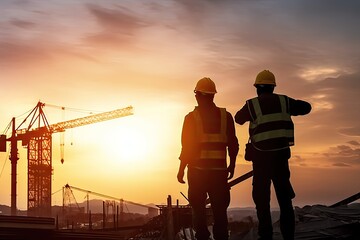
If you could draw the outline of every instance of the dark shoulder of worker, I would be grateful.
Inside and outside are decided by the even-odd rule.
[[[235,129],[234,120],[231,114],[232,113],[226,112],[227,116],[227,135],[232,137],[236,136]]]
[[[290,114],[294,116],[300,115],[304,115],[309,114],[312,108],[310,103],[302,100],[296,100],[292,98],[289,97],[290,110]]]
[[[231,161],[235,159],[238,153],[239,149],[239,144],[238,139],[236,135],[235,129],[234,120],[231,114],[232,113],[227,112],[227,141],[228,153]]]

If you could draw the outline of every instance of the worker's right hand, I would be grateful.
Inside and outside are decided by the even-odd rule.
[[[235,165],[234,164],[230,164],[227,169],[228,173],[228,178],[226,179],[231,180],[229,179],[233,178],[235,169]]]
[[[184,171],[179,171],[177,175],[177,179],[179,183],[183,184],[186,182],[182,179],[184,179]]]

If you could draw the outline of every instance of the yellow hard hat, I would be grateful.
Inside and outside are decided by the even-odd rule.
[[[276,86],[275,77],[273,73],[268,70],[263,70],[256,76],[256,80],[255,81],[254,86],[259,85],[271,85]]]
[[[194,92],[199,92],[207,94],[213,94],[217,93],[215,84],[210,78],[206,77],[204,77],[197,82]]]

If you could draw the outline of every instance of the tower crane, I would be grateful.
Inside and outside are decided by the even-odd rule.
[[[6,152],[6,141],[9,141],[11,146],[10,150],[11,172],[11,214],[16,216],[16,182],[18,154],[17,141],[22,141],[22,146],[27,147],[28,171],[28,201],[27,203],[28,215],[39,216],[51,216],[51,186],[52,164],[52,133],[63,132],[68,129],[104,121],[131,115],[133,114],[131,106],[124,108],[79,118],[50,125],[47,120],[43,108],[46,104],[39,101],[36,106],[19,126],[15,129],[15,118],[11,120],[12,128],[12,132],[11,137],[7,138],[5,134],[0,136],[0,151]],[[26,122],[29,117],[31,119],[28,127],[20,129],[21,126]]]

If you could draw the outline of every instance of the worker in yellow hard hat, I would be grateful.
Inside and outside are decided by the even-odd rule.
[[[217,93],[215,84],[210,78],[206,77],[205,77],[201,79],[197,82],[197,83],[194,90],[195,94],[197,92],[204,94],[207,94],[213,96]]]
[[[294,239],[295,221],[292,199],[296,196],[290,181],[290,172],[288,162],[290,155],[290,146],[294,146],[294,127],[291,116],[303,115],[308,114],[311,110],[311,105],[307,102],[300,100],[296,100],[285,95],[275,94],[274,89],[276,85],[274,74],[268,70],[263,70],[257,74],[254,85],[257,91],[257,97],[247,100],[243,107],[236,113],[235,118],[236,123],[242,125],[246,122],[250,122],[249,127],[249,142],[246,146],[245,155],[245,160],[252,161],[253,167],[253,190],[252,194],[256,209],[259,222],[258,233],[260,239],[272,239],[273,230],[270,209],[270,190],[271,182],[273,183],[280,209],[280,228],[284,240],[290,240]]]
[[[214,217],[213,234],[215,240],[228,240],[228,228],[227,211],[230,201],[230,192],[227,181],[233,177],[234,173],[236,158],[239,149],[238,140],[235,134],[235,128],[232,115],[223,108],[217,107],[214,102],[214,96],[217,92],[215,84],[210,78],[206,77],[199,80],[196,85],[194,90],[196,99],[198,104],[193,111],[186,115],[184,120],[181,139],[182,147],[181,153],[179,158],[180,162],[177,178],[180,183],[185,183],[184,178],[184,171],[187,166],[188,170],[187,172],[188,186],[188,197],[193,210],[193,222],[196,233],[196,240],[208,240],[210,235],[207,224],[206,213],[206,203],[207,195],[209,196]],[[229,165],[227,161],[227,155],[229,155]]]
[[[276,86],[276,83],[274,74],[268,70],[264,70],[260,72],[259,72],[256,77],[254,85],[255,87],[259,85],[267,85]]]

